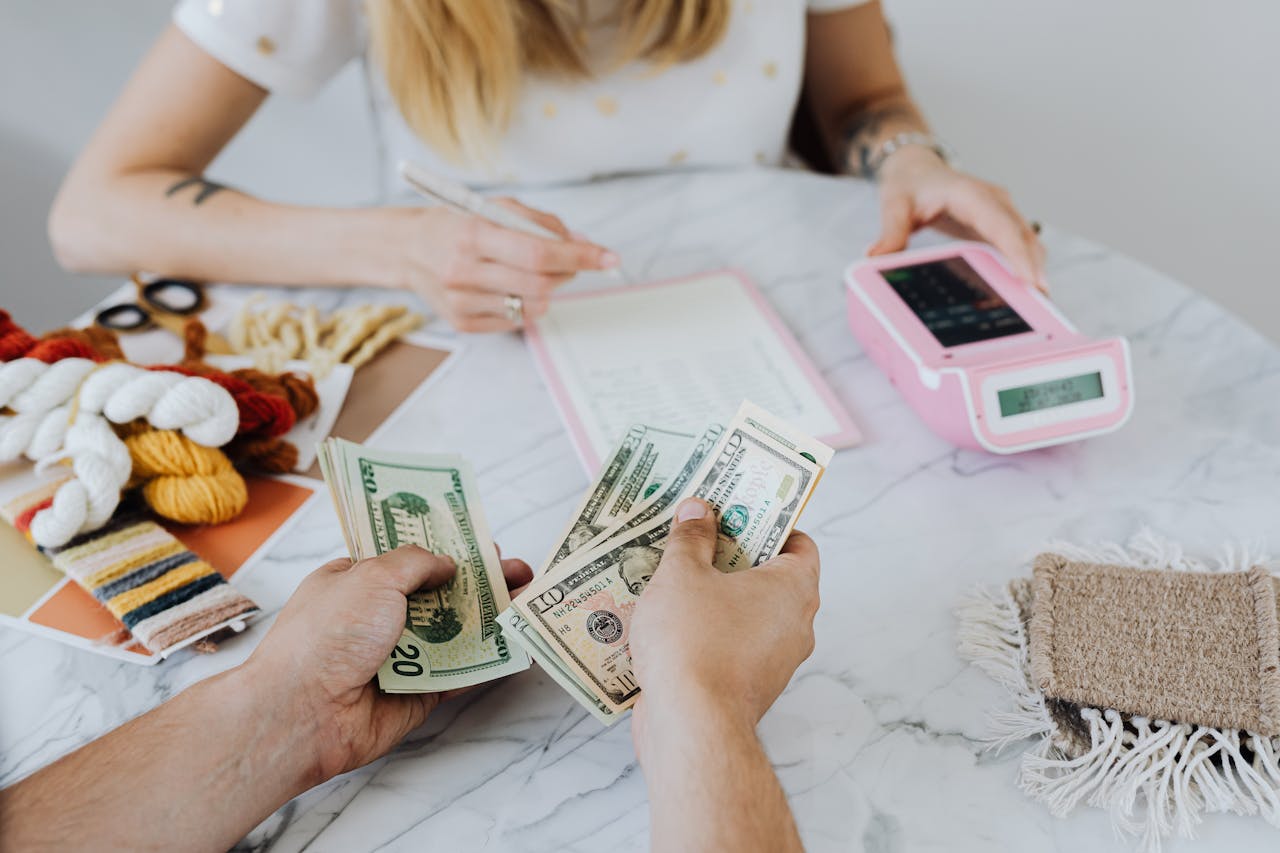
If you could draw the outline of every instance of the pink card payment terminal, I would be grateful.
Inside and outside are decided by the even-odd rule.
[[[1122,337],[1094,340],[1079,333],[1045,296],[1014,278],[994,249],[979,243],[963,242],[855,261],[846,272],[849,324],[864,348],[930,428],[953,444],[1007,454],[1079,440],[1116,430],[1128,420],[1134,403],[1128,342]]]

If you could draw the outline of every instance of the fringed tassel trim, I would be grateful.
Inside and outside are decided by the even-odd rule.
[[[1113,709],[1082,708],[1080,714],[1089,731],[1089,747],[1074,758],[1065,751],[1067,740],[1050,715],[1044,696],[1030,681],[1027,638],[1018,604],[1006,589],[974,591],[957,606],[959,653],[1006,689],[1014,703],[1012,708],[991,713],[989,746],[998,750],[1022,739],[1040,738],[1022,760],[1017,784],[1031,797],[1044,803],[1055,816],[1065,816],[1082,803],[1108,810],[1118,831],[1137,838],[1140,849],[1155,853],[1170,834],[1192,838],[1206,811],[1256,815],[1280,828],[1280,738],[1268,738],[1237,730],[1223,730],[1122,715]],[[1242,571],[1271,563],[1265,554],[1237,545],[1228,546],[1220,560],[1210,561],[1186,555],[1180,547],[1143,529],[1126,547],[1108,543],[1091,549],[1054,542],[1050,549],[1072,560],[1188,571]]]

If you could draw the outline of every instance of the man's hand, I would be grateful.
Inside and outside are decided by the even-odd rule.
[[[651,844],[654,850],[800,851],[801,844],[786,798],[755,732],[755,726],[814,647],[813,621],[818,605],[819,560],[815,544],[806,535],[794,532],[778,557],[758,567],[725,575],[712,566],[718,536],[714,516],[705,502],[691,498],[680,505],[658,569],[640,597],[631,621],[630,654],[642,691],[633,711],[633,737],[650,792]]]
[[[819,557],[813,541],[801,532],[792,534],[778,557],[753,569],[724,575],[712,565],[718,535],[714,515],[704,501],[691,499],[681,504],[659,568],[639,599],[631,626],[630,651],[641,692],[636,708],[638,739],[650,707],[659,704],[683,705],[702,701],[724,706],[752,729],[785,687],[797,667],[814,648],[813,620],[819,604]]]
[[[328,563],[307,577],[285,606],[275,624],[243,667],[257,679],[291,686],[297,718],[318,726],[316,770],[322,780],[358,767],[381,756],[426,719],[431,709],[458,692],[391,695],[381,693],[372,680],[399,638],[404,625],[408,594],[420,588],[434,588],[449,581],[456,571],[452,558],[437,556],[415,546],[407,546],[355,564],[345,558]],[[509,588],[523,585],[533,577],[529,566],[520,560],[503,560],[503,569]]]
[[[225,851],[284,802],[336,774],[362,765],[390,750],[448,694],[382,695],[371,681],[402,632],[409,592],[449,581],[455,570],[452,562],[412,546],[352,565],[347,559],[330,562],[304,580],[248,662],[192,686],[177,696],[0,793],[0,849],[45,850],[93,849]],[[509,585],[527,583],[532,574],[524,562],[508,559],[502,566]]]

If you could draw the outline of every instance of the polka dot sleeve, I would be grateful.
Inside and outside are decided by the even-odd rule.
[[[174,13],[174,24],[198,46],[239,75],[272,92],[305,97],[316,92],[348,62],[361,53],[365,38],[356,0],[179,0]]]

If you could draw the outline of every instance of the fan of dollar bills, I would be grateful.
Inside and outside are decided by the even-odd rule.
[[[628,644],[630,617],[640,594],[657,567],[677,504],[687,496],[706,499],[716,512],[721,540],[715,554],[717,568],[728,573],[756,565],[777,555],[831,458],[833,450],[748,402],[726,426],[711,424],[698,437],[639,424],[632,426],[608,459],[534,581],[512,602],[508,598],[499,560],[479,504],[473,477],[465,461],[453,456],[391,453],[331,438],[322,443],[319,458],[353,559],[363,559],[409,543],[455,558],[459,573],[447,586],[411,595],[403,636],[379,672],[379,685],[385,692],[435,692],[484,682],[527,668],[530,656],[597,719],[610,724],[635,702],[639,690],[632,673]]]

